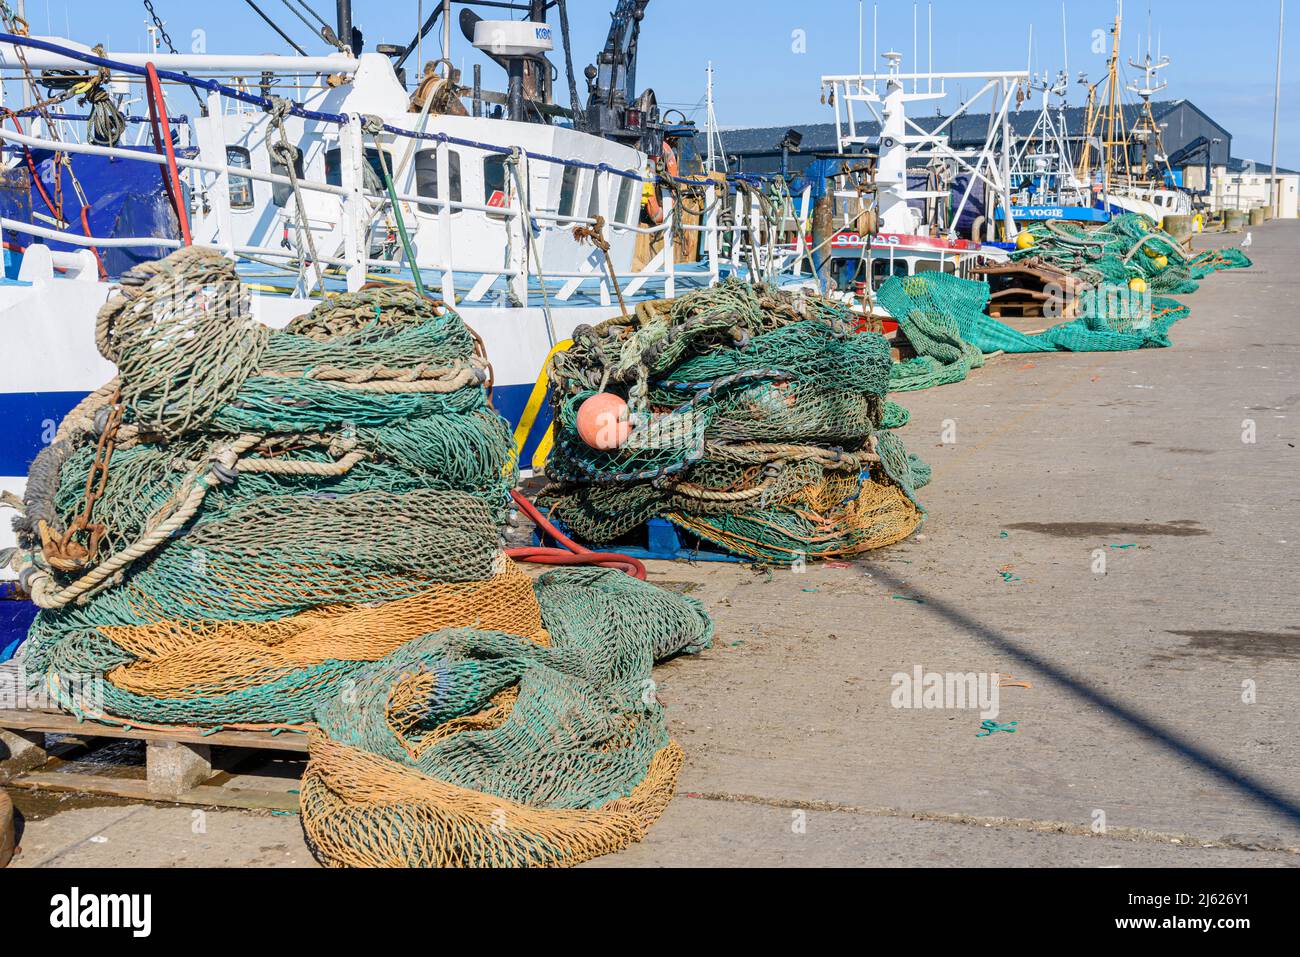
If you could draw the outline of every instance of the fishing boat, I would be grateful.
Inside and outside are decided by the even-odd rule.
[[[1123,0],[1117,0],[1116,15],[1111,29],[1112,43],[1105,76],[1089,88],[1085,137],[1078,168],[1079,177],[1089,184],[1093,197],[1093,207],[1108,214],[1140,213],[1159,223],[1168,215],[1191,215],[1191,195],[1175,185],[1159,124],[1155,121],[1151,105],[1152,97],[1168,86],[1157,75],[1171,64],[1170,57],[1159,54],[1152,56],[1148,29],[1148,47],[1142,61],[1129,60],[1129,65],[1142,75],[1122,88],[1119,67],[1123,17]],[[1126,108],[1122,98],[1125,91],[1138,97],[1136,107]]]
[[[649,0],[618,0],[605,46],[584,73],[586,96],[577,91],[566,1],[482,6],[523,10],[520,20],[484,19],[467,3],[458,18],[466,42],[505,71],[505,89],[485,90],[479,67],[468,83],[451,64],[451,3],[437,4],[410,44],[365,50],[346,1],[339,0],[337,25],[320,23],[319,37],[335,49],[322,55],[185,54],[156,47],[167,31],[157,20],[151,53],[120,53],[67,38],[29,36],[22,21],[8,16],[0,42],[0,73],[23,84],[26,101],[5,111],[0,209],[7,272],[0,286],[0,415],[8,425],[0,442],[0,492],[21,496],[28,466],[68,411],[116,371],[94,348],[95,315],[124,271],[190,243],[216,248],[237,262],[256,320],[279,328],[334,293],[403,282],[456,307],[483,341],[494,371],[493,405],[511,422],[527,468],[549,425],[545,403],[534,400],[548,356],[565,347],[574,329],[606,320],[646,299],[669,298],[762,268],[766,281],[798,285],[801,250],[778,250],[765,214],[721,176],[687,176],[676,158],[694,127],[666,119],[651,90],[636,88],[637,40]],[[442,29],[443,59],[425,64],[417,81],[407,82],[406,63],[435,26]],[[566,79],[569,107],[556,103],[560,75]],[[0,550],[14,543],[6,521],[0,528]],[[89,115],[70,112],[73,97],[90,107]],[[558,44],[565,57],[562,71],[551,63]]]
[[[1013,144],[1011,151],[1011,177],[1013,188],[1013,214],[1017,221],[1058,221],[1085,224],[1099,224],[1110,220],[1110,212],[1094,207],[1088,185],[1077,173],[1071,150],[1070,133],[1066,110],[1070,80],[1068,72],[1062,69],[1053,80],[1047,72],[1031,78],[1028,90],[1041,94],[1041,107],[1031,131]],[[1001,220],[1001,209],[994,216]]]
[[[970,278],[972,267],[1007,259],[1006,247],[992,242],[991,208],[1006,216],[1007,235],[1014,240],[1016,231],[1010,170],[1008,110],[1016,85],[1028,75],[1023,71],[903,73],[901,53],[887,51],[883,73],[822,76],[823,99],[835,112],[838,152],[813,173],[833,184],[823,193],[823,217],[814,216],[813,246],[829,250],[820,273],[836,288],[857,294],[870,303],[871,295],[887,278],[939,271]],[[987,98],[991,100],[988,136],[979,148],[954,149],[947,134],[952,122]],[[975,90],[940,122],[923,125],[908,111],[916,105],[946,100],[950,81],[973,85]]]

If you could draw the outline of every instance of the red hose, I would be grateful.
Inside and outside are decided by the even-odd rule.
[[[645,580],[647,575],[645,567],[640,561],[630,556],[607,552],[595,552],[580,545],[561,532],[524,496],[513,489],[510,494],[521,511],[543,532],[562,544],[566,548],[527,547],[508,550],[506,554],[517,561],[549,565],[572,566],[590,565],[620,570],[640,580]]]
[[[167,161],[167,174],[164,178],[164,183],[175,210],[184,244],[189,247],[193,242],[178,171],[170,130],[170,124],[160,81],[154,64],[150,62],[146,63],[148,101],[151,124],[157,152],[165,154]]]

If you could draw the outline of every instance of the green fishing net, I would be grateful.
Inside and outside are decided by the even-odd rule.
[[[885,400],[892,365],[887,343],[877,334],[853,332],[854,317],[841,306],[811,294],[782,292],[733,280],[671,301],[642,304],[634,315],[575,331],[573,348],[555,357],[550,372],[557,436],[546,470],[550,483],[539,499],[564,526],[590,543],[605,545],[659,516],[736,555],[778,563],[854,554],[898,540],[917,526],[922,514],[911,494],[923,483],[924,468],[907,456],[882,456],[877,448],[890,427],[905,422],[905,413]],[[584,402],[599,393],[615,393],[629,402],[631,433],[619,447],[602,451],[587,444],[578,431],[578,416]]]

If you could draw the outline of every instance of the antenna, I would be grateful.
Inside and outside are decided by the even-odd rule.
[[[913,8],[913,50],[912,69],[914,73],[913,84],[913,93],[918,92],[918,87],[919,81],[916,73],[918,61],[918,10],[919,4],[914,1]]]
[[[858,72],[860,78],[863,74],[863,59],[864,29],[864,0],[859,0],[859,24],[858,47]]]
[[[452,7],[451,0],[442,0],[443,40],[443,57],[450,62],[452,38],[451,21]]]
[[[873,5],[873,44],[872,75],[874,76],[879,67],[878,60],[878,3]],[[876,93],[876,84],[873,78],[873,83],[872,92]]]
[[[933,93],[933,2],[928,2],[928,53],[927,72],[929,73],[928,84],[928,92]]]
[[[1066,0],[1062,0],[1062,4],[1061,8],[1062,14],[1062,30],[1064,65],[1064,72],[1068,77],[1069,71],[1069,64],[1068,51],[1069,49],[1067,23]]]

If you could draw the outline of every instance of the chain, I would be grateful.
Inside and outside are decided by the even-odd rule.
[[[63,535],[55,537],[43,523],[41,527],[43,551],[50,565],[59,571],[72,571],[92,564],[107,529],[105,525],[91,521],[95,504],[104,494],[108,479],[110,462],[113,455],[124,408],[119,387],[104,410],[106,414],[103,428],[99,436],[92,465],[87,474],[83,509]],[[90,533],[84,546],[75,539],[82,531]]]
[[[46,110],[49,103],[41,101],[37,93],[37,83],[25,54],[25,49],[22,44],[15,44],[14,49],[23,70],[25,80],[34,97],[37,101],[32,108],[45,122],[47,134],[51,139],[59,140],[57,128],[52,122]],[[29,26],[26,20],[15,13],[4,0],[0,0],[0,13],[6,25],[13,34],[24,37],[29,35]],[[56,103],[69,97],[62,95],[49,102]]]
[[[9,26],[13,33],[20,36],[28,36],[29,25],[25,19],[19,16],[13,11],[5,0],[0,0],[0,15]]]
[[[174,55],[178,53],[169,34],[166,29],[164,23],[159,16],[150,0],[143,0],[143,4],[152,21],[153,25],[157,31],[159,38],[167,48],[168,52]],[[194,95],[202,112],[206,116],[207,106],[202,97],[194,87],[189,87]],[[188,71],[181,71],[185,76],[189,76]]]
[[[144,7],[151,18],[154,26],[158,32],[159,37],[170,53],[175,54],[178,52],[174,46],[173,42],[162,21],[156,11],[151,0],[144,0]]]
[[[606,222],[602,216],[597,215],[591,227],[578,225],[573,228],[572,235],[579,244],[588,241],[603,254],[608,274],[613,285],[619,303],[623,318],[628,319],[629,315],[610,254],[610,244],[604,237],[603,233]]]

